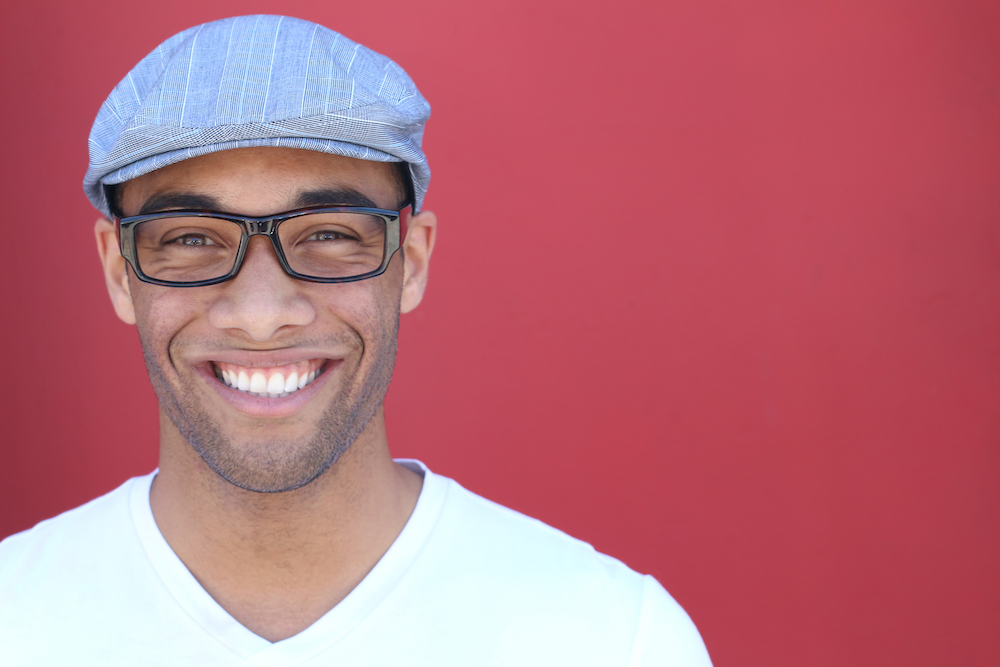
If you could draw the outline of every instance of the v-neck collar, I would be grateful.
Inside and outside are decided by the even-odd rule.
[[[348,634],[386,598],[404,575],[429,536],[444,505],[448,480],[432,473],[420,461],[404,459],[396,461],[423,476],[423,485],[414,510],[395,541],[367,575],[343,600],[308,628],[289,638],[273,643],[255,634],[238,622],[208,594],[170,547],[155,524],[148,493],[157,471],[133,483],[130,500],[132,519],[140,541],[150,562],[168,592],[189,617],[209,635],[238,656],[259,667],[292,667],[328,648]]]

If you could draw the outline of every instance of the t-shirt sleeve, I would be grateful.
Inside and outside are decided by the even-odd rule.
[[[627,667],[711,667],[711,661],[699,632],[687,614],[681,607],[653,577],[646,575],[644,580],[638,625]]]

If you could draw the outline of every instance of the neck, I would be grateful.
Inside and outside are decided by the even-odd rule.
[[[382,409],[334,465],[312,482],[294,491],[264,494],[237,488],[213,472],[162,413],[160,470],[149,493],[153,515],[166,541],[203,587],[227,611],[250,630],[274,642],[298,633],[331,609],[359,583],[392,544],[413,511],[422,481],[419,476],[391,461],[385,431]]]

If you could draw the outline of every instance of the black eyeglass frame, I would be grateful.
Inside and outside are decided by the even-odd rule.
[[[332,207],[307,207],[263,217],[242,216],[205,210],[173,210],[122,218],[114,216],[117,226],[121,253],[141,281],[155,285],[175,287],[195,287],[213,285],[232,280],[239,273],[251,236],[262,235],[268,237],[282,268],[289,276],[304,281],[320,283],[342,283],[360,281],[378,276],[385,272],[392,258],[401,245],[401,213],[410,206],[406,205],[397,211],[376,208],[348,206]],[[377,269],[357,276],[325,278],[301,274],[293,270],[287,261],[277,234],[278,227],[284,221],[305,215],[324,212],[348,212],[372,215],[382,218],[386,227],[382,263]],[[187,282],[166,281],[150,277],[143,272],[138,262],[134,234],[135,227],[142,222],[175,217],[203,217],[230,221],[241,226],[242,233],[233,267],[225,276],[206,280]]]

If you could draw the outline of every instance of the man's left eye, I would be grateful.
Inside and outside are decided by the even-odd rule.
[[[346,234],[335,231],[320,231],[312,234],[305,240],[312,241],[333,241],[350,238]]]
[[[189,235],[185,235],[175,240],[175,242],[178,242],[183,245],[190,246],[195,246],[216,245],[216,243],[206,236],[190,234]]]

